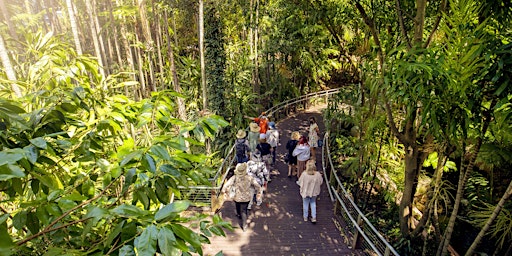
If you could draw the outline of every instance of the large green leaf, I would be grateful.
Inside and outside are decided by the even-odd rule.
[[[1,219],[2,219],[1,223],[0,224],[0,255],[5,255],[7,256],[12,254],[11,247],[15,245],[14,244],[7,228],[7,224],[5,221],[6,218],[7,220],[8,214],[4,214]]]
[[[17,162],[18,160],[22,159],[24,155],[22,154],[25,152],[16,152],[12,151],[8,152],[4,151],[1,151],[0,154],[0,166],[2,166],[8,164],[13,164]]]
[[[137,251],[137,254],[141,256],[154,256],[156,252],[157,247],[156,249],[158,235],[158,231],[155,225],[150,225],[143,231],[141,235],[136,238],[135,237],[134,245]]]
[[[171,158],[168,152],[167,148],[164,147],[160,145],[153,145],[150,150],[156,156],[164,160],[169,161],[171,160]]]
[[[47,144],[45,139],[41,137],[37,137],[39,138],[31,139],[30,138],[30,142],[35,146],[42,149],[46,149],[47,148]]]
[[[130,161],[135,160],[139,160],[142,155],[143,152],[140,150],[136,150],[123,157],[122,160],[119,165],[121,167],[129,163]]]
[[[8,180],[14,178],[21,178],[25,177],[25,174],[21,168],[15,165],[11,165],[9,164],[7,165],[1,165],[0,168],[0,181],[3,180]]]
[[[157,212],[155,215],[155,219],[156,221],[160,221],[172,216],[177,213],[181,212],[185,210],[190,206],[190,202],[188,201],[176,201],[172,203],[165,206],[159,210]]]
[[[195,232],[188,228],[180,224],[174,223],[172,224],[171,225],[172,229],[175,235],[176,236],[182,239],[191,245],[197,250],[201,250],[201,242],[199,237]]]
[[[164,255],[175,256],[179,256],[180,254],[180,250],[173,245],[176,243],[176,238],[171,228],[167,226],[164,226],[160,228],[158,235],[158,246],[160,250],[160,252]]]
[[[142,164],[148,172],[155,173],[156,171],[156,164],[154,158],[149,154],[145,154],[143,158],[142,159]]]
[[[123,204],[111,210],[111,212],[117,215],[123,216],[126,217],[140,217],[148,214],[148,212],[133,205],[131,205]]]

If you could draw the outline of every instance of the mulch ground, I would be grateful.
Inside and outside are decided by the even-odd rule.
[[[280,132],[280,144],[274,174],[272,180],[269,184],[262,205],[253,207],[249,214],[249,229],[244,232],[240,227],[239,219],[235,215],[234,201],[225,201],[219,213],[225,221],[231,222],[235,230],[226,232],[226,237],[211,237],[211,244],[204,246],[204,255],[215,255],[220,252],[228,256],[266,255],[270,256],[279,255],[361,255],[360,252],[349,248],[345,237],[339,229],[341,225],[339,219],[333,213],[333,204],[330,199],[324,182],[321,194],[317,203],[317,223],[305,222],[302,217],[302,199],[299,193],[299,188],[296,184],[297,178],[287,178],[288,167],[282,160],[286,152],[285,146],[290,137],[292,131],[298,131],[307,136],[309,116],[315,116],[322,134],[324,129],[320,108],[315,108],[303,113],[299,113],[279,122],[276,127]],[[318,170],[322,170],[321,161],[317,165]],[[321,159],[320,152],[317,152],[317,159]]]

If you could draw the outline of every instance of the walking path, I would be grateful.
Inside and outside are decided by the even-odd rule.
[[[268,256],[281,255],[356,255],[362,254],[357,251],[348,248],[344,236],[340,230],[341,226],[339,220],[333,213],[333,204],[330,200],[325,183],[322,186],[322,191],[317,202],[317,223],[305,222],[302,217],[302,199],[299,193],[299,188],[296,182],[297,178],[287,178],[288,167],[282,160],[286,151],[285,146],[290,137],[292,131],[298,130],[306,136],[309,125],[308,120],[310,116],[314,116],[318,123],[322,136],[325,130],[320,112],[321,108],[315,108],[288,118],[277,123],[277,128],[280,132],[280,144],[277,151],[276,167],[280,174],[274,175],[269,185],[261,206],[253,206],[253,210],[249,212],[249,229],[244,232],[239,228],[238,219],[235,215],[234,201],[225,201],[220,213],[223,219],[232,223],[234,231],[226,230],[226,237],[216,237],[210,238],[211,244],[204,246],[204,255],[214,255],[222,251],[223,255],[234,256],[264,255]],[[317,169],[322,171],[321,152],[317,149]]]

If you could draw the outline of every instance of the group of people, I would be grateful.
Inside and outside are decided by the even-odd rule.
[[[255,202],[259,206],[262,202],[263,194],[266,189],[267,183],[271,181],[271,168],[275,166],[276,160],[276,150],[279,143],[279,131],[275,128],[275,123],[270,121],[264,112],[258,118],[245,117],[252,120],[247,131],[243,130],[238,130],[235,143],[236,157],[237,164],[233,176],[224,185],[222,192],[227,194],[229,189],[231,199],[235,202],[237,217],[242,221],[240,226],[245,231],[247,227],[247,213]],[[315,148],[319,146],[319,129],[315,119],[311,116],[309,123],[308,136],[301,136],[298,131],[292,132],[291,138],[286,145],[287,153],[284,160],[288,165],[288,177],[297,176],[297,183],[300,187],[300,194],[303,200],[303,213],[304,221],[308,221],[309,212],[311,208],[311,222],[316,224],[316,199],[320,192],[320,187],[323,181],[322,177],[316,168]]]

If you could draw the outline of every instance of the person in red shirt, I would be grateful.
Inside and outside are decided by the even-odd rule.
[[[244,116],[246,118],[251,120],[255,122],[259,125],[260,129],[260,134],[266,134],[266,133],[268,129],[268,122],[269,122],[268,118],[265,114],[265,112],[262,112],[260,116],[255,118],[254,117]]]

